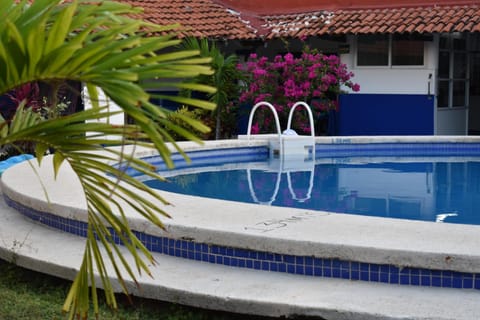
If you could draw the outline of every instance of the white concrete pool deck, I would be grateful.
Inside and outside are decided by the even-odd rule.
[[[193,239],[198,242],[289,254],[338,258],[347,260],[469,272],[480,273],[480,249],[478,237],[480,227],[471,226],[374,218],[244,204],[165,193],[165,197],[174,205],[165,208],[174,219],[164,220],[169,237]],[[250,314],[277,316],[310,315],[333,319],[474,319],[480,317],[480,290],[454,289],[396,285],[294,275],[223,266],[155,254],[158,264],[152,268],[154,278],[142,277],[140,291],[130,284],[135,295],[201,307]],[[31,269],[65,278],[71,279],[79,268],[85,239],[31,222],[5,204],[2,199],[0,207],[0,257]],[[53,180],[48,159],[38,172],[52,202],[46,203],[43,190],[28,164],[24,163],[6,171],[2,177],[2,191],[12,199],[35,209],[85,221],[85,203],[79,193],[79,184],[66,165],[57,180]],[[164,232],[154,229],[134,213],[130,212],[132,229],[164,236]],[[226,141],[208,143],[214,147],[238,146],[247,142]],[[148,151],[138,150],[139,154],[148,155]],[[197,148],[186,143],[185,149]]]

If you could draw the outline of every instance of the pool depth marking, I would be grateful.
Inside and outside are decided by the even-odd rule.
[[[287,228],[290,224],[295,223],[303,222],[303,221],[318,217],[323,217],[332,214],[328,212],[315,212],[305,211],[307,212],[300,213],[286,218],[278,219],[270,219],[266,220],[256,223],[253,227],[247,226],[243,229],[248,230],[259,231],[262,233],[270,232],[278,229]]]

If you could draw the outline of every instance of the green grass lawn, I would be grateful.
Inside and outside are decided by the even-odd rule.
[[[0,259],[0,320],[41,319],[64,319],[61,308],[70,285],[69,281],[46,275],[19,267]],[[245,319],[266,320],[275,318],[258,317],[222,312],[218,312],[144,299],[135,298],[132,306],[123,295],[118,295],[119,309],[116,313],[102,303],[100,312],[99,319],[122,319],[126,320],[135,319],[149,320],[154,319],[177,320],[210,320],[231,319],[236,320]],[[96,319],[92,314],[91,319]]]

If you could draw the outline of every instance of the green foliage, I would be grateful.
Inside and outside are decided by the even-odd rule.
[[[0,320],[65,319],[58,307],[68,291],[70,282],[65,280],[24,269],[4,261],[0,259]],[[100,297],[98,318],[104,320],[147,320],[152,319],[175,320],[240,320],[245,319],[245,315],[234,314],[225,312],[217,312],[157,301],[132,297],[132,302],[119,295],[119,306],[118,310],[111,310]],[[249,316],[248,320],[267,320],[271,318]],[[93,311],[89,315],[94,317]]]
[[[88,213],[88,234],[82,264],[65,301],[63,309],[72,317],[87,318],[92,304],[94,314],[98,314],[99,310],[94,274],[98,274],[105,289],[105,302],[114,308],[118,306],[109,278],[115,276],[126,293],[124,276],[134,279],[139,272],[149,273],[148,264],[154,264],[151,254],[136,237],[130,228],[125,215],[126,208],[132,208],[157,227],[162,228],[161,216],[169,216],[159,205],[168,203],[159,194],[108,163],[126,162],[135,169],[156,178],[161,179],[149,164],[120,149],[107,148],[130,143],[156,149],[168,165],[172,167],[171,152],[165,143],[171,142],[174,148],[181,152],[172,135],[172,131],[186,139],[201,142],[199,137],[180,125],[172,124],[168,117],[169,111],[150,103],[146,87],[152,88],[152,78],[155,89],[178,87],[211,94],[216,90],[206,85],[178,82],[178,78],[192,78],[214,74],[209,65],[211,59],[200,57],[198,50],[175,50],[180,41],[175,36],[175,26],[159,26],[133,18],[141,11],[126,4],[109,1],[93,2],[85,0],[45,0],[27,1],[1,0],[0,5],[0,95],[24,85],[41,81],[56,87],[59,82],[69,80],[86,83],[91,97],[97,96],[97,88],[101,88],[123,111],[135,123],[116,126],[105,120],[116,114],[94,100],[94,108],[71,115],[46,120],[26,108],[19,108],[13,120],[0,121],[0,145],[15,145],[26,142],[34,145],[37,159],[41,163],[47,150],[56,150],[51,161],[56,175],[63,163],[68,162],[80,180],[87,201]],[[165,99],[213,111],[215,103],[198,99],[174,96],[161,96]],[[116,232],[134,260],[134,266],[127,263],[113,239],[109,227]],[[196,121],[183,117],[183,121],[200,132],[208,131]],[[116,275],[108,274],[112,267]]]
[[[232,104],[237,105],[240,89],[239,82],[242,78],[242,73],[237,69],[238,59],[236,55],[230,55],[225,57],[214,42],[210,42],[206,39],[187,38],[184,43],[183,47],[188,50],[199,50],[202,57],[209,57],[212,61],[212,68],[215,72],[211,75],[201,75],[195,78],[196,81],[217,88],[217,91],[208,95],[209,100],[215,103],[217,107],[213,114],[215,118],[215,139],[232,137],[235,133],[236,125],[235,113],[232,113],[233,109]],[[208,117],[204,117],[205,122],[209,122]]]

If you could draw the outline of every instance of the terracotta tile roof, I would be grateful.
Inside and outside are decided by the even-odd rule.
[[[349,34],[391,33],[480,32],[480,1],[473,1],[469,4],[455,5],[433,5],[394,7],[389,2],[388,7],[381,8],[343,9],[334,9],[330,11],[320,10],[301,13],[279,14],[263,14],[250,11],[246,12],[238,12],[228,8],[229,4],[242,4],[241,0],[117,0],[144,8],[144,19],[160,24],[181,23],[181,36],[193,36],[226,39],[249,39],[286,37]],[[364,0],[372,3],[378,0]],[[466,3],[461,0],[455,3]],[[403,0],[406,3],[412,0]]]
[[[211,0],[120,0],[120,2],[125,2],[144,9],[143,18],[154,23],[165,25],[179,23],[181,24],[180,32],[182,36],[190,36],[229,39],[248,39],[257,38],[255,27],[252,26],[249,21],[244,21],[238,13],[223,6],[218,4]]]
[[[265,38],[310,36],[323,35],[384,33],[423,33],[480,32],[480,5],[474,5],[452,6],[410,7],[400,8],[345,10],[337,10],[331,13],[323,11],[286,15],[264,16],[265,25],[270,31]]]

